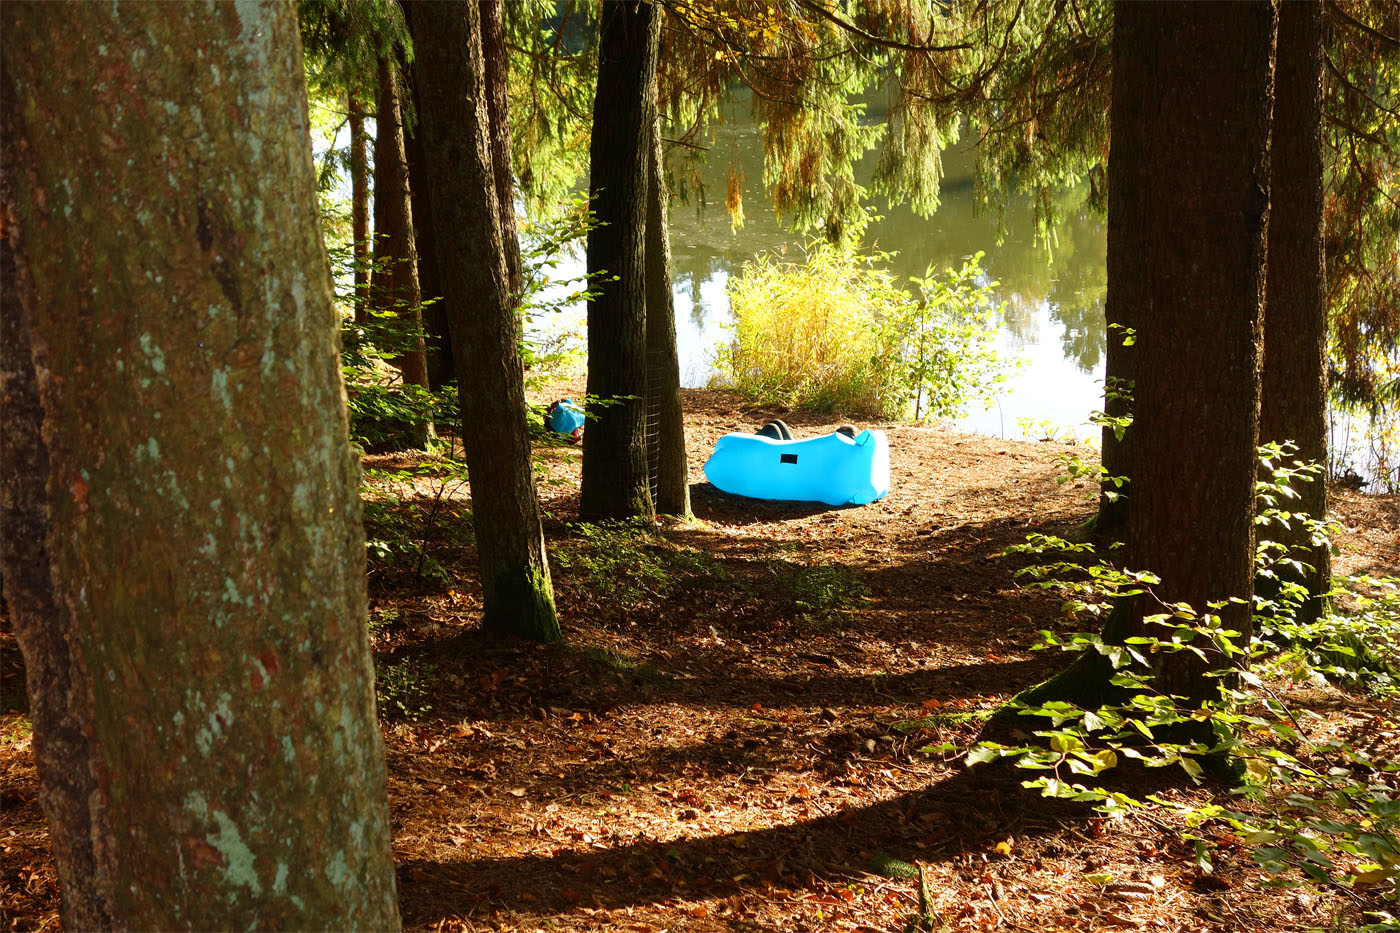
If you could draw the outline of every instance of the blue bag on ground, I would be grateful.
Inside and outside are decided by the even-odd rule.
[[[574,435],[585,424],[585,418],[582,409],[570,399],[566,398],[555,402],[550,406],[546,419],[546,424],[550,430],[563,435]]]
[[[720,438],[703,469],[711,484],[728,493],[761,499],[822,502],[829,505],[868,504],[887,495],[890,489],[888,440],[881,430],[865,430],[853,438],[840,433],[805,439],[777,440],[756,434],[732,433]]]

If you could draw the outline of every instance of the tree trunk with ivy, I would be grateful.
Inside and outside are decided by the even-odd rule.
[[[1260,442],[1295,442],[1298,459],[1325,465],[1327,460],[1327,326],[1322,248],[1324,182],[1322,141],[1323,25],[1321,4],[1284,2],[1280,6],[1273,123],[1271,208],[1265,313],[1260,426]],[[1297,622],[1312,622],[1320,616],[1330,584],[1330,549],[1313,543],[1306,525],[1294,518],[1286,528],[1275,523],[1263,526],[1260,533],[1288,548],[1288,557],[1307,566],[1307,570],[1280,566],[1277,579],[1261,578],[1257,584],[1266,595],[1277,594],[1281,581],[1302,584],[1310,595],[1300,607]],[[1280,509],[1322,520],[1327,514],[1327,488],[1321,473],[1314,481],[1297,484],[1298,500],[1281,500]]]
[[[1120,600],[1104,630],[1104,642],[1119,643],[1128,636],[1159,633],[1143,621],[1169,603],[1184,602],[1203,614],[1214,601],[1232,601],[1217,611],[1223,624],[1247,643],[1252,627],[1253,525],[1259,398],[1259,353],[1268,212],[1270,99],[1272,78],[1273,16],[1271,4],[1181,4],[1119,1],[1115,6],[1114,40],[1113,151],[1110,160],[1109,300],[1135,313],[1132,482],[1124,565],[1162,577],[1154,593]],[[1121,695],[1108,683],[1112,671],[1101,654],[1086,651],[1068,670],[1017,698],[1032,705],[1057,699],[1095,707]],[[1207,662],[1186,651],[1153,655],[1157,690],[1181,696],[1191,707],[1214,697],[1218,682],[1203,675],[1223,660],[1216,654]]]
[[[669,193],[665,178],[663,145],[658,117],[652,124],[648,146],[649,152],[645,256],[647,369],[648,373],[648,457],[653,499],[658,512],[684,518],[691,516],[683,408],[681,402],[668,222]]]
[[[587,265],[594,296],[588,303],[588,389],[591,419],[584,433],[580,515],[586,520],[623,519],[654,514],[648,475],[646,428],[647,369],[645,248],[650,136],[656,118],[655,79],[660,17],[654,3],[605,3],[601,19],[593,129],[590,147],[590,205],[599,224],[588,232]]]
[[[385,54],[379,58],[375,151],[375,265],[371,282],[372,305],[377,311],[394,315],[412,335],[403,351],[394,358],[404,385],[429,389],[425,343],[422,335],[421,292],[418,274],[414,226],[404,136],[398,69],[393,55]],[[417,447],[425,446],[433,432],[431,421],[424,420],[414,424],[411,441]]]
[[[364,548],[327,262],[315,225],[318,216],[299,39],[290,7],[279,5],[10,3],[0,6],[4,227],[17,262],[4,290],[3,569],[16,635],[25,656],[42,802],[48,814],[68,929],[392,929],[398,922],[381,742],[366,629]]]
[[[419,116],[424,135],[438,263],[441,271],[454,349],[463,420],[463,437],[472,495],[473,516],[485,601],[484,623],[489,630],[545,641],[560,638],[536,497],[519,348],[520,334],[509,278],[493,178],[479,8],[475,3],[406,4],[406,13],[414,43]]]

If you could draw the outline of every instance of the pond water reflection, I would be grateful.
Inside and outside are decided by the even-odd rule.
[[[1086,424],[1090,413],[1100,407],[1105,336],[1104,299],[1106,284],[1104,218],[1082,206],[1083,192],[1066,192],[1057,199],[1060,216],[1049,249],[1035,243],[1033,207],[1029,196],[1011,197],[1003,214],[974,209],[971,150],[963,146],[945,154],[942,204],[930,218],[919,217],[907,205],[886,206],[863,238],[867,247],[891,253],[890,267],[898,276],[922,275],[931,263],[935,269],[960,265],[964,257],[983,250],[983,268],[997,283],[996,299],[1005,304],[998,349],[1021,361],[993,406],[956,421],[963,429],[1005,437],[1043,436],[1051,427],[1085,436],[1098,433]],[[761,183],[761,147],[752,126],[718,126],[707,161],[690,182],[690,203],[673,203],[670,220],[678,345],[683,385],[705,386],[712,376],[716,348],[728,339],[730,311],[726,284],[747,262],[765,251],[800,259],[805,239],[785,231],[767,205]],[[734,230],[722,203],[730,161],[742,167],[746,223]],[[581,275],[584,262],[578,257],[560,263],[556,277]],[[582,332],[582,303],[565,312],[567,326]],[[865,178],[873,166],[873,156],[863,168]]]
[[[1035,244],[1033,208],[1029,197],[1012,197],[1003,215],[974,209],[971,151],[964,147],[946,153],[942,203],[932,217],[921,218],[905,205],[882,209],[883,216],[871,225],[863,241],[871,248],[893,253],[889,266],[898,276],[922,275],[930,263],[937,269],[959,265],[967,255],[984,251],[983,267],[998,284],[996,296],[1005,306],[998,348],[1022,361],[995,405],[958,421],[965,429],[1012,438],[1043,434],[1047,424],[1088,436],[1087,417],[1100,406],[1104,349],[1105,219],[1082,206],[1083,192],[1066,192],[1057,203],[1061,216],[1049,250]],[[803,240],[784,231],[767,206],[762,189],[759,143],[750,127],[720,127],[700,178],[709,206],[676,204],[671,215],[673,267],[683,382],[703,386],[711,377],[715,347],[726,339],[730,314],[725,285],[757,253],[769,251],[800,258]],[[731,159],[742,165],[746,224],[734,231],[720,199]]]

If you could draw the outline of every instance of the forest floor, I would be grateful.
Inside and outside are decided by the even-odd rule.
[[[1214,872],[1201,874],[1177,818],[1165,809],[1109,819],[1021,788],[1022,773],[961,762],[987,715],[1016,692],[1054,672],[1064,656],[1030,650],[1039,629],[1073,631],[1057,596],[1023,586],[1014,573],[1027,560],[1003,554],[1033,531],[1074,536],[1095,507],[1086,481],[1059,482],[1058,454],[1093,457],[1084,447],[999,440],[932,427],[889,424],[893,492],[872,506],[841,508],[745,500],[717,492],[700,470],[718,437],[782,416],[799,436],[831,431],[831,419],[747,407],[723,391],[686,392],[694,521],[643,529],[571,527],[578,506],[579,448],[543,448],[541,495],[565,642],[547,646],[492,640],[481,633],[465,483],[432,457],[369,456],[370,596],[403,922],[411,929],[457,931],[901,931],[920,908],[918,868],[937,916],[948,929],[1261,931],[1350,928],[1360,922],[1367,895],[1315,887],[1271,888],[1238,837],[1215,825],[1198,832],[1214,855]],[[2,619],[5,685],[0,734],[0,903],[5,930],[57,929],[58,895],[37,795],[13,638]],[[1338,573],[1396,573],[1400,566],[1400,499],[1335,490],[1332,503],[1344,527]],[[1360,695],[1280,684],[1299,704],[1307,730],[1397,744],[1397,709]],[[1171,776],[1155,785],[1168,799],[1205,802],[1227,791]],[[919,749],[944,742],[956,750],[927,754]]]

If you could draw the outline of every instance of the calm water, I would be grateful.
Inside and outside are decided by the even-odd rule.
[[[1104,218],[1081,208],[1082,196],[1068,193],[1061,201],[1062,216],[1051,250],[1036,246],[1030,199],[1013,198],[1004,217],[974,212],[970,155],[965,149],[946,153],[942,205],[929,219],[919,217],[906,206],[880,206],[884,218],[871,225],[864,240],[867,246],[894,253],[891,268],[899,276],[921,275],[931,262],[938,268],[960,265],[965,256],[984,250],[983,268],[999,285],[995,294],[1006,306],[999,337],[1000,351],[1021,361],[994,405],[955,422],[966,430],[1012,438],[1044,435],[1048,425],[1083,436],[1098,433],[1086,424],[1090,413],[1101,406],[1104,346],[1105,238]],[[712,374],[716,348],[727,341],[731,316],[726,288],[730,277],[759,252],[775,251],[799,258],[803,239],[787,233],[775,219],[762,190],[761,148],[751,127],[720,127],[701,173],[708,206],[676,203],[670,213],[678,341],[683,385],[706,386]],[[734,231],[723,205],[728,167],[735,159],[744,171],[744,227]],[[584,313],[581,305],[567,311],[566,320],[579,329]],[[560,266],[560,274],[577,274],[583,263],[578,259]]]

